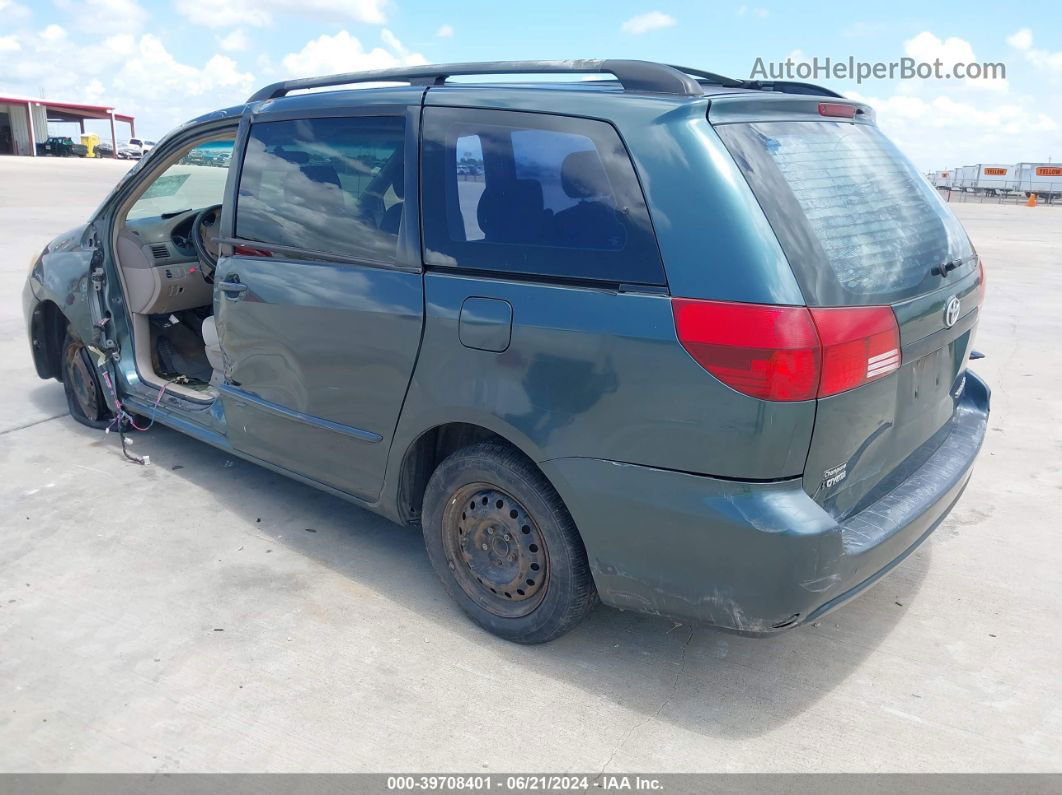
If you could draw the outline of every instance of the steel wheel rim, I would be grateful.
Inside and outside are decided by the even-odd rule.
[[[83,349],[72,345],[67,356],[66,378],[78,408],[86,418],[93,420],[99,419],[100,409],[95,379],[86,361],[87,356]]]
[[[540,605],[546,594],[549,570],[547,550],[540,528],[521,503],[504,490],[488,483],[473,483],[458,489],[448,502],[442,516],[442,541],[447,564],[460,588],[480,607],[501,618],[517,618],[528,615]]]

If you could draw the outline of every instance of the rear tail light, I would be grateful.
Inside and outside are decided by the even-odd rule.
[[[769,401],[799,401],[836,394],[885,376],[900,368],[899,330],[890,307],[868,307],[827,309],[734,303],[677,298],[672,300],[677,335],[684,348],[704,369],[738,392]]]
[[[816,326],[822,346],[822,370],[818,390],[819,398],[849,390],[898,370],[901,362],[898,327],[892,308],[887,307],[815,308],[809,310]]]
[[[672,300],[678,338],[684,347],[699,364],[724,383],[742,393],[765,400],[796,401],[814,398],[818,383],[820,346],[811,316],[806,308],[680,299]]]
[[[986,280],[983,262],[979,257],[978,262],[979,273],[978,294],[977,301],[978,307],[982,306],[984,302],[986,294]]]

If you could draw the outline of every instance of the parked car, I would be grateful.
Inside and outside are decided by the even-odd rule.
[[[101,140],[98,144],[95,145],[94,149],[96,157],[104,158],[102,157],[114,158],[114,148],[110,142]]]
[[[155,146],[155,142],[135,137],[131,137],[127,143],[128,147],[139,152],[141,156],[146,154]]]
[[[546,642],[575,626],[599,599],[609,605],[764,636],[814,621],[884,577],[932,533],[960,498],[985,434],[990,390],[968,367],[983,298],[983,268],[962,227],[933,189],[878,129],[871,107],[810,84],[752,82],[638,61],[568,61],[411,67],[272,84],[238,107],[200,117],[160,141],[160,156],[127,174],[87,224],[56,238],[33,264],[23,295],[37,373],[63,382],[71,415],[87,426],[131,431],[151,420],[422,530],[432,565],[455,602],[479,625],[514,642]],[[503,73],[610,73],[614,78],[538,86],[446,82],[447,76]],[[241,171],[188,167],[221,142]],[[410,82],[410,86],[292,94],[288,92],[373,81]]]
[[[117,159],[132,159],[139,160],[143,155],[142,149],[138,146],[132,145],[129,143],[120,143],[118,146]]]
[[[42,156],[71,157],[85,157],[88,149],[85,145],[74,142],[69,136],[51,136],[44,141],[37,143],[37,155]]]

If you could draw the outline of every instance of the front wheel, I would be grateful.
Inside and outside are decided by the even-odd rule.
[[[560,636],[584,618],[598,600],[584,548],[572,520],[556,491],[528,459],[517,451],[498,443],[480,443],[453,453],[438,466],[427,485],[422,516],[424,537],[431,563],[449,594],[472,620],[503,639],[523,643],[542,643]]]
[[[92,361],[91,355],[81,341],[67,333],[63,346],[62,367],[63,384],[70,413],[73,418],[83,424],[96,429],[106,428],[113,420],[113,414],[107,407],[107,401],[99,378],[98,369]]]

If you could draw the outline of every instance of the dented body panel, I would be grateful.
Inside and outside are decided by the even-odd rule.
[[[987,428],[990,390],[975,374],[968,373],[954,416],[941,437],[930,440],[934,447],[878,500],[840,522],[809,497],[798,479],[765,483],[738,482],[590,458],[555,459],[542,465],[563,496],[582,534],[602,601],[616,607],[686,620],[700,621],[745,634],[768,634],[816,619],[876,583],[924,541],[945,517],[966,486]]]

